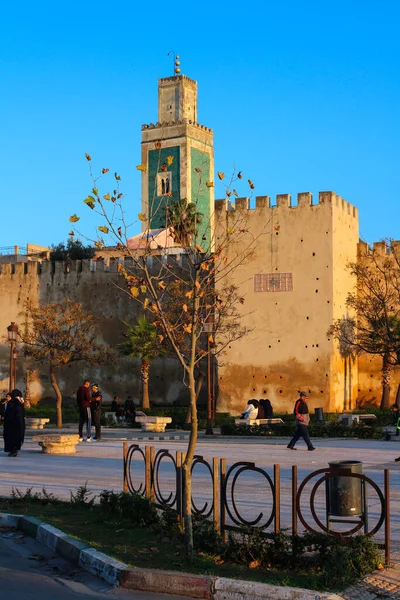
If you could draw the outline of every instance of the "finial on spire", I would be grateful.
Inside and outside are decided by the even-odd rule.
[[[176,75],[180,74],[181,70],[180,69],[180,60],[179,55],[175,54],[175,52],[174,51],[170,51],[168,54],[168,56],[173,55],[174,69],[174,74]]]

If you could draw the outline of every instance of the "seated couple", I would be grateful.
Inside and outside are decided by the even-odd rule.
[[[248,401],[247,405],[246,410],[241,413],[241,419],[252,419],[250,420],[259,419],[269,419],[273,417],[273,409],[271,403],[269,399],[263,399],[259,400],[253,399]]]

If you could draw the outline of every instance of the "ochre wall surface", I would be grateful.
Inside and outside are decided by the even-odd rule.
[[[270,398],[275,411],[290,411],[300,389],[310,393],[310,408],[322,407],[326,410],[343,410],[343,365],[333,341],[327,338],[326,333],[334,318],[345,313],[345,302],[347,294],[354,284],[346,273],[346,263],[356,259],[358,236],[357,209],[331,192],[319,194],[319,203],[313,205],[310,193],[299,194],[297,206],[291,206],[290,195],[279,195],[273,208],[268,197],[256,197],[256,209],[248,209],[248,199],[237,199],[233,207],[225,201],[217,201],[215,214],[217,241],[240,215],[252,236],[259,236],[257,248],[249,261],[238,267],[231,276],[231,281],[237,285],[245,301],[242,308],[243,322],[253,331],[229,348],[223,359],[225,364],[219,371],[219,409],[238,413],[250,398]],[[255,275],[292,276],[292,291],[255,291]],[[236,244],[228,250],[229,259],[241,249]],[[243,247],[249,242],[243,236]]]
[[[123,341],[124,322],[134,322],[136,315],[136,303],[126,294],[115,286],[124,284],[117,272],[117,261],[110,261],[110,268],[106,267],[103,261],[95,263],[87,260],[72,262],[66,272],[66,266],[63,262],[22,263],[1,265],[0,283],[0,329],[4,336],[1,340],[0,353],[0,391],[5,392],[8,388],[9,366],[9,349],[6,339],[8,325],[12,320],[22,326],[24,322],[24,303],[28,298],[35,303],[45,304],[52,302],[61,302],[65,297],[82,304],[84,309],[100,317],[99,339],[115,347]],[[140,361],[121,358],[117,364],[109,366],[88,366],[77,363],[58,371],[58,379],[64,397],[73,396],[84,378],[97,382],[103,391],[105,400],[110,400],[116,392],[124,401],[129,393],[138,403],[140,395]],[[150,369],[150,395],[152,404],[163,404],[184,403],[188,400],[187,389],[183,383],[182,370],[175,360],[164,360],[152,362]],[[18,363],[17,384],[23,390],[25,386],[24,375],[26,368],[36,369],[41,376],[32,382],[33,401],[54,394],[50,385],[46,365],[40,365],[27,362],[20,353]]]
[[[253,236],[259,236],[257,248],[251,257],[234,272],[234,280],[246,302],[240,307],[244,323],[253,331],[233,345],[220,360],[218,411],[226,410],[234,414],[240,412],[249,398],[270,398],[276,411],[291,411],[298,392],[303,389],[309,392],[311,409],[321,406],[326,410],[343,410],[370,403],[379,405],[381,392],[381,359],[362,356],[345,366],[334,342],[326,337],[326,333],[333,320],[347,314],[345,303],[347,294],[355,286],[346,264],[356,259],[358,232],[357,212],[351,205],[331,193],[322,193],[318,204],[311,205],[311,194],[299,194],[298,205],[290,207],[290,198],[285,195],[277,197],[277,207],[270,207],[268,197],[257,197],[257,209],[248,209],[248,199],[236,199],[236,209],[231,211],[225,201],[216,202],[217,237],[239,217]],[[122,342],[123,322],[135,321],[136,303],[115,286],[120,282],[117,270],[117,260],[110,259],[108,267],[105,262],[77,261],[68,266],[63,263],[33,262],[1,265],[0,284],[0,328],[3,332],[0,348],[0,391],[8,389],[9,349],[6,341],[7,327],[12,320],[23,324],[24,303],[29,298],[35,303],[59,302],[66,297],[82,303],[84,308],[101,317],[99,339],[115,346]],[[129,393],[138,401],[140,395],[139,362],[121,358],[117,365],[105,367],[77,365],[60,370],[59,379],[64,397],[72,396],[85,376],[99,383],[108,401],[116,391],[123,400]],[[159,360],[151,365],[150,394],[152,404],[184,404],[188,398],[180,366],[173,360]],[[24,389],[24,373],[27,368],[36,369],[39,375],[33,382],[32,391],[35,399],[53,395],[45,365],[30,364],[20,355],[18,362],[18,386]],[[255,291],[254,276],[265,274],[291,274],[293,291]],[[395,369],[391,386],[393,402],[400,379],[400,369]],[[374,244],[374,251],[385,253],[384,244]],[[360,243],[358,260],[362,260],[362,251],[368,251],[367,246]],[[228,251],[236,252],[241,249],[236,245]]]

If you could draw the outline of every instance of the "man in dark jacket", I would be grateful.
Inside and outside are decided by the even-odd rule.
[[[92,422],[94,423],[95,429],[95,435],[94,439],[97,441],[101,440],[101,425],[100,421],[101,417],[101,408],[102,396],[100,392],[97,384],[92,384],[91,408]]]
[[[295,402],[294,412],[296,419],[296,427],[294,435],[292,439],[288,444],[287,448],[292,450],[296,450],[295,445],[301,436],[307,445],[309,451],[315,450],[310,440],[308,430],[308,425],[310,420],[308,408],[307,403],[308,397],[305,391],[301,391],[299,399]]]
[[[86,423],[87,437],[87,442],[91,442],[91,410],[90,405],[91,401],[90,386],[90,380],[85,380],[82,386],[80,386],[77,392],[77,401],[79,412],[79,441],[83,441],[83,424]]]

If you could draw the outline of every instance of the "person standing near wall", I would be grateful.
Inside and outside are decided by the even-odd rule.
[[[77,392],[77,401],[79,412],[79,441],[83,441],[83,426],[86,422],[87,438],[87,442],[91,442],[91,410],[90,406],[91,402],[90,385],[90,380],[85,380],[82,386],[80,386]]]
[[[90,408],[91,406],[91,412],[92,420],[94,424],[95,428],[95,435],[94,439],[97,441],[101,440],[101,408],[102,396],[100,392],[97,384],[93,384],[91,390],[92,388],[92,394]]]
[[[11,393],[11,397],[7,402],[4,418],[4,426],[3,430],[4,444],[4,451],[7,452],[9,457],[16,457],[23,443],[24,439],[25,424],[24,421],[24,401],[21,390],[15,389]],[[6,397],[10,396],[8,393]]]
[[[296,427],[294,435],[292,439],[288,444],[287,448],[292,450],[296,450],[295,445],[301,436],[307,445],[309,451],[315,450],[312,444],[310,439],[308,430],[308,426],[310,419],[307,403],[308,397],[305,391],[300,392],[300,397],[296,401],[294,409],[294,412],[296,420]]]

